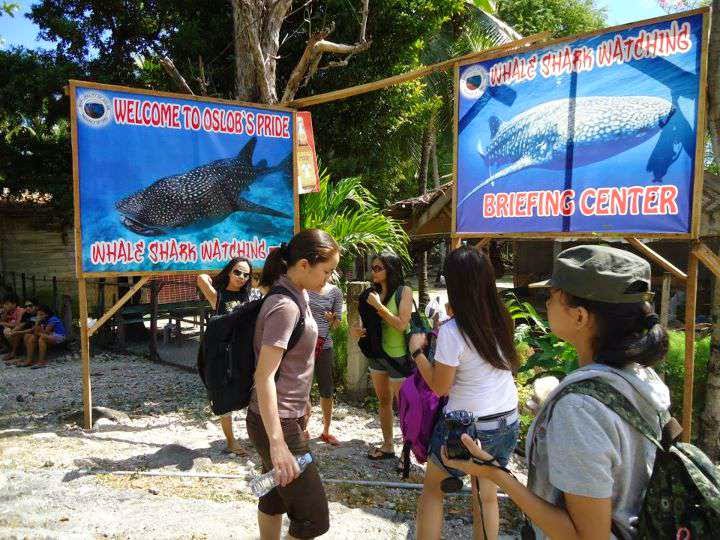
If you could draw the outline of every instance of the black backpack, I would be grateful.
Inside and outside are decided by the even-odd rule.
[[[272,295],[279,294],[287,296],[293,300],[300,310],[300,317],[291,335],[285,354],[297,344],[305,327],[304,314],[294,295],[284,287],[276,286],[262,299],[247,302],[230,313],[211,317],[201,341],[198,353],[198,372],[207,390],[211,408],[214,414],[219,415],[247,407],[250,401],[256,364],[256,357],[253,344],[256,324],[260,310],[265,300]]]

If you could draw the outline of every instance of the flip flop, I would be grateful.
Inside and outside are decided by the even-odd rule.
[[[383,451],[377,447],[373,447],[367,454],[367,458],[374,461],[378,460],[382,460],[393,459],[396,457],[394,451],[389,452]]]
[[[342,446],[342,443],[334,436],[330,434],[327,434],[327,435],[323,433],[320,437],[320,439],[324,442],[333,446],[338,447]]]

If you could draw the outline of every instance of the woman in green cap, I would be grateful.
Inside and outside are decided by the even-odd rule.
[[[643,259],[627,251],[606,246],[585,245],[568,249],[557,255],[551,280],[537,285],[551,288],[547,305],[550,327],[557,336],[575,346],[581,367],[569,375],[547,397],[528,433],[526,451],[529,469],[527,488],[504,469],[497,467],[493,457],[466,435],[462,440],[475,459],[466,461],[450,460],[444,455],[446,465],[494,482],[507,493],[532,522],[536,539],[553,538],[580,538],[587,539],[632,538],[646,487],[654,464],[655,446],[606,405],[608,398],[624,396],[660,438],[669,416],[669,390],[651,367],[664,357],[668,348],[668,337],[651,305],[650,265]],[[570,384],[603,393],[578,393],[567,388]]]

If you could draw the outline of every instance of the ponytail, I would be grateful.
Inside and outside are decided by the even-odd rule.
[[[278,280],[280,276],[287,273],[288,266],[287,261],[287,244],[283,242],[279,247],[272,250],[266,259],[259,282],[260,287],[269,288]]]
[[[340,251],[339,246],[330,234],[318,229],[307,229],[295,235],[289,243],[283,243],[277,248],[271,251],[266,260],[260,280],[259,285],[266,288],[272,287],[277,280],[302,259],[307,260],[311,266],[328,260]]]
[[[667,331],[660,323],[658,316],[649,302],[629,303],[619,303],[615,304],[592,301],[576,297],[564,292],[568,304],[572,307],[583,307],[594,316],[597,329],[593,344],[595,362],[618,368],[622,368],[631,363],[637,363],[644,366],[651,367],[663,359],[667,353],[669,345]]]

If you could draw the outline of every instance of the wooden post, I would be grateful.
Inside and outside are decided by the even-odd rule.
[[[360,350],[356,339],[348,335],[347,346],[347,357],[346,386],[349,394],[358,399],[365,397],[367,390],[367,360]],[[349,282],[347,289],[347,319],[349,328],[360,326],[361,324],[358,308],[358,299],[360,295],[366,288],[371,285],[367,282]]]
[[[669,309],[671,290],[672,275],[666,271],[663,275],[660,306],[660,322],[662,326],[667,327],[669,323],[670,316]]]
[[[636,238],[632,237],[628,237],[624,239],[643,255],[647,257],[667,271],[673,274],[679,280],[684,281],[687,279],[687,275],[669,261],[650,248],[650,247]]]
[[[31,277],[31,283],[32,297],[35,298],[36,296],[36,276],[33,274]],[[25,298],[24,298],[23,301],[27,299]]]
[[[84,427],[88,430],[92,428],[92,401],[90,371],[90,357],[88,327],[88,314],[86,280],[81,276],[78,280],[79,320],[80,330],[81,352],[83,387]]]
[[[23,299],[27,297],[26,282],[26,277],[25,272],[21,273],[21,281],[22,293],[22,297]]]
[[[460,237],[452,237],[451,242],[451,249],[456,249],[461,246],[461,241],[462,241]]]
[[[17,294],[16,277],[16,272],[13,271],[12,274],[12,288],[14,293]]]
[[[58,308],[59,310],[58,296],[57,277],[53,275],[52,280],[52,289],[53,305],[53,309],[57,312]]]
[[[150,336],[149,350],[151,361],[157,361],[161,359],[158,351],[157,332],[159,291],[159,285],[157,281],[153,280],[150,287],[151,313]]]
[[[690,442],[691,437],[694,377],[695,334],[696,301],[697,293],[698,271],[699,260],[690,250],[687,277],[685,319],[685,372],[683,396],[682,438],[683,442]]]

